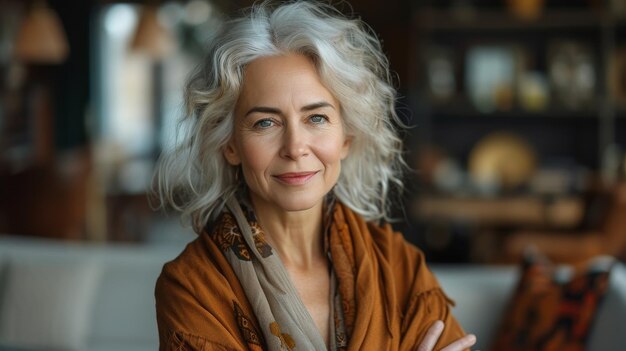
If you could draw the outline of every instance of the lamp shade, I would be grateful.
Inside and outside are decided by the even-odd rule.
[[[22,23],[17,36],[15,46],[15,54],[18,60],[25,62],[38,63],[57,64],[62,62],[67,58],[69,51],[69,47],[65,33],[60,20],[56,13],[42,2],[37,2],[28,13]]]
[[[156,6],[152,5],[148,5],[142,12],[137,28],[131,43],[131,49],[143,52],[154,58],[160,59],[170,53],[174,47],[174,39],[170,32],[159,22],[158,15],[158,10]]]

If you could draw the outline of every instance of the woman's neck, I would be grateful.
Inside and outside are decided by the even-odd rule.
[[[325,259],[323,247],[323,206],[322,202],[310,209],[301,211],[284,211],[273,206],[269,206],[261,200],[252,197],[252,204],[258,221],[264,231],[269,244],[277,251],[284,265],[292,269],[306,271],[318,264],[320,259]]]

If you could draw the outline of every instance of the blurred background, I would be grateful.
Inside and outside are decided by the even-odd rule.
[[[433,261],[494,263],[513,262],[531,244],[562,260],[570,260],[603,252],[621,256],[626,249],[626,216],[619,189],[626,170],[626,0],[499,0],[391,1],[355,0],[338,4],[341,10],[363,18],[379,36],[397,77],[400,113],[413,128],[405,133],[408,164],[414,171],[407,176],[407,194],[395,225]],[[189,71],[202,59],[204,45],[221,20],[252,1],[203,0],[149,1],[81,0],[16,1],[4,0],[0,2],[0,234],[94,242],[166,243],[187,241],[194,235],[180,225],[176,216],[150,210],[146,192],[158,153],[175,146],[177,122],[182,113],[182,87]]]
[[[517,281],[516,265],[527,250],[539,251],[557,263],[577,263],[602,254],[626,259],[626,0],[354,0],[337,4],[341,11],[363,18],[379,36],[397,79],[399,115],[412,127],[403,134],[410,173],[406,177],[406,190],[393,225],[422,249],[445,290],[458,304],[453,313],[466,329],[478,334],[478,348],[486,350]],[[249,0],[156,0],[134,1],[100,0],[0,0],[0,350],[155,350],[158,343],[153,294],[154,284],[164,262],[173,259],[196,234],[181,224],[176,214],[151,210],[147,191],[158,154],[176,146],[178,121],[182,113],[182,89],[188,73],[202,59],[204,45],[225,18],[253,2]],[[621,265],[621,281],[614,277],[605,314],[598,318],[596,339],[608,347],[590,346],[589,350],[616,350],[624,344],[625,307],[626,269]],[[584,296],[577,292],[561,296]]]

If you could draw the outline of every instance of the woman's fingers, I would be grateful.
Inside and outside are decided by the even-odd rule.
[[[444,323],[440,320],[436,320],[433,324],[428,330],[422,342],[415,351],[433,351],[436,344],[443,331],[444,327]],[[468,334],[461,338],[448,345],[440,351],[462,351],[471,347],[476,343],[476,337],[472,334]]]
[[[444,323],[440,320],[436,320],[433,324],[428,330],[423,340],[416,350],[417,351],[432,351],[442,332],[444,327]]]
[[[472,346],[476,343],[476,339],[475,335],[471,334],[469,334],[455,341],[441,350],[442,351],[461,351],[471,347]]]

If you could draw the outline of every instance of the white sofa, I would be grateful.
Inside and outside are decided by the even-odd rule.
[[[153,296],[154,284],[164,262],[172,259],[183,249],[184,242],[171,242],[167,244],[115,245],[82,244],[0,235],[0,350],[131,350],[156,350],[158,345]],[[446,291],[457,303],[454,313],[466,330],[475,333],[479,340],[476,349],[486,350],[517,279],[517,271],[511,267],[453,266],[436,265],[432,267]],[[606,300],[592,336],[592,351],[624,350],[626,330],[626,271],[622,265],[611,279],[612,288]]]
[[[49,240],[6,236],[0,236],[0,322],[0,350],[77,350],[128,351],[157,350],[158,346],[154,301],[154,285],[164,263],[174,258],[182,250],[184,243],[173,242],[165,245],[100,244],[66,243]]]

